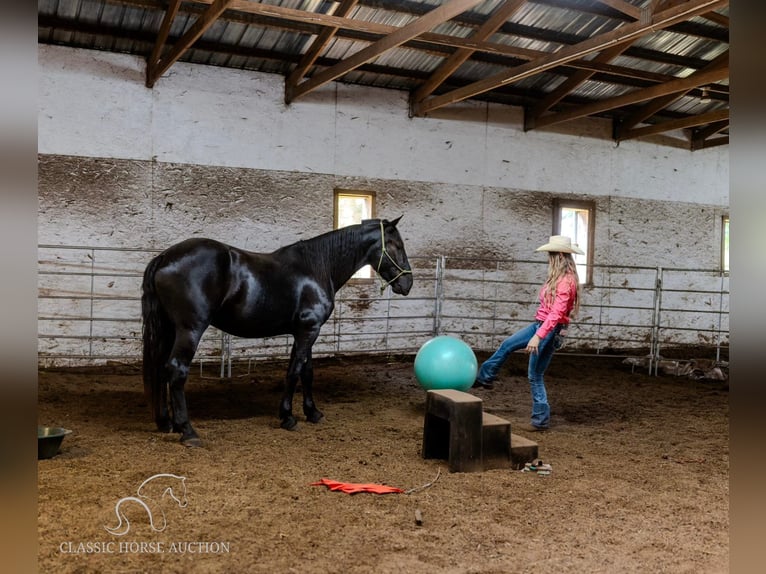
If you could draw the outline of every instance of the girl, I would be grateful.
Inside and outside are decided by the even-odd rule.
[[[556,235],[549,238],[549,242],[535,250],[549,253],[549,264],[547,278],[540,290],[539,297],[540,304],[535,315],[535,321],[506,339],[492,356],[483,363],[478,372],[474,387],[492,389],[499,370],[512,352],[522,348],[529,354],[528,375],[533,403],[532,408],[531,425],[524,430],[539,431],[548,430],[550,423],[550,412],[543,377],[555,351],[561,347],[562,331],[570,323],[570,315],[575,314],[579,307],[579,279],[572,253],[585,254],[566,236]]]

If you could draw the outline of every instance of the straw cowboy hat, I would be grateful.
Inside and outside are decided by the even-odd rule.
[[[537,252],[542,251],[553,252],[574,253],[583,255],[585,253],[576,244],[572,244],[570,237],[559,235],[549,236],[549,242],[541,246],[536,249]]]

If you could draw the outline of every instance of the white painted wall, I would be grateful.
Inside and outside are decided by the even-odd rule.
[[[463,104],[479,121],[460,121],[453,110],[442,111],[443,119],[407,117],[407,93],[333,83],[286,107],[283,101],[283,80],[281,76],[178,63],[150,90],[143,85],[145,61],[133,56],[41,45],[37,56],[40,76],[38,138],[40,154],[153,160],[164,162],[237,167],[524,190],[677,201],[728,206],[728,145],[694,152],[635,141],[622,142],[619,146],[608,140],[541,131],[522,132],[520,110],[506,106],[471,103]],[[584,129],[605,129],[591,122]]]

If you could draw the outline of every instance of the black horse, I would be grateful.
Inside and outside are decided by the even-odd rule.
[[[238,337],[255,338],[291,334],[294,338],[279,414],[282,428],[293,429],[298,422],[291,412],[298,377],[302,382],[303,409],[308,421],[316,423],[323,417],[312,399],[312,348],[322,326],[333,313],[335,293],[365,264],[372,265],[384,282],[382,292],[389,284],[394,292],[406,296],[412,287],[413,278],[401,236],[396,227],[401,217],[392,221],[373,219],[282,247],[271,253],[248,252],[210,239],[192,238],[173,245],[150,261],[144,273],[142,289],[143,343],[143,370],[144,386],[158,430],[180,432],[182,445],[199,446],[201,441],[189,421],[184,391],[190,365],[204,331],[211,325]]]

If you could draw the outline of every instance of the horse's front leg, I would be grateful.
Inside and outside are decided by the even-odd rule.
[[[297,425],[297,421],[292,412],[292,403],[301,367],[303,363],[299,359],[297,347],[298,347],[298,340],[296,336],[291,352],[291,355],[288,367],[283,395],[280,403],[279,410],[280,426],[287,430],[294,430]]]
[[[292,412],[292,403],[298,379],[300,378],[304,385],[303,391],[304,395],[304,411],[312,422],[316,422],[323,417],[317,410],[313,403],[311,388],[313,377],[310,361],[311,357],[311,349],[320,329],[316,326],[295,336],[288,368],[284,393],[280,404],[279,415],[281,422],[281,427],[288,430],[293,430],[297,425],[297,421]]]
[[[300,374],[302,384],[303,402],[303,410],[307,420],[312,423],[318,423],[324,416],[322,412],[318,410],[314,402],[313,395],[313,370],[311,349],[309,349],[307,359]]]

